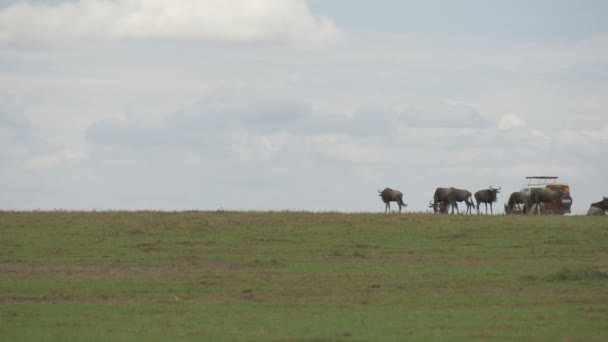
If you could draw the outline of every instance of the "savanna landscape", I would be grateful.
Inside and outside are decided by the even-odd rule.
[[[133,211],[78,212],[74,211],[1,211],[0,222],[0,333],[6,341],[213,340],[352,341],[438,340],[443,341],[496,340],[573,341],[605,341],[608,337],[608,222],[605,217],[569,216],[510,216],[354,213],[190,211],[177,212]]]

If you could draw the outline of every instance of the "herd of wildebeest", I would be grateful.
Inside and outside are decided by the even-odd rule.
[[[490,188],[477,191],[473,195],[470,191],[463,189],[451,188],[444,188],[440,187],[435,190],[433,197],[429,204],[435,214],[448,214],[451,207],[451,214],[454,214],[454,209],[459,214],[458,203],[463,201],[467,207],[465,214],[473,214],[473,208],[476,207],[478,215],[480,212],[480,205],[485,204],[485,213],[487,214],[488,204],[490,207],[490,213],[493,214],[492,204],[497,201],[497,195],[502,188]],[[526,214],[543,214],[541,204],[554,202],[560,194],[558,192],[539,188],[532,188],[529,193],[525,192],[513,192],[509,197],[508,202],[504,205],[505,213],[510,214],[516,212]],[[378,191],[380,197],[385,204],[385,212],[390,212],[390,202],[396,202],[399,207],[399,214],[403,208],[407,206],[403,200],[403,192],[389,188]],[[606,215],[608,210],[608,197],[603,197],[603,200],[591,204],[589,209],[586,215]],[[476,205],[473,200],[475,197]]]

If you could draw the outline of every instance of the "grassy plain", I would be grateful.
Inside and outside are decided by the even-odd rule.
[[[569,341],[608,341],[608,221],[605,217],[441,216],[418,214],[403,215],[277,212],[56,212],[0,212],[0,334],[6,341],[210,340],[370,341],[436,340],[441,341],[499,340]]]

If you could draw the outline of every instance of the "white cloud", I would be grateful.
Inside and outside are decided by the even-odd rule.
[[[287,133],[275,133],[270,135],[254,136],[244,135],[235,143],[233,148],[237,154],[239,162],[263,161],[267,161],[279,157],[284,148],[291,143],[292,136]]]
[[[608,124],[606,124],[600,128],[596,130],[584,130],[583,133],[592,140],[596,142],[604,143],[604,144],[608,143]]]
[[[327,18],[313,16],[304,0],[187,0],[175,1],[153,0],[81,0],[74,2],[65,2],[55,6],[25,2],[18,3],[0,11],[0,43],[36,43],[51,44],[59,42],[85,40],[122,40],[145,39],[195,40],[230,42],[250,42],[259,41],[270,42],[323,41],[334,40],[341,35],[340,30]]]
[[[531,129],[530,132],[531,136],[537,140],[538,142],[547,143],[551,143],[552,139],[553,138],[549,136],[544,133],[540,130],[536,129]]]
[[[404,123],[411,127],[426,128],[471,128],[488,127],[491,123],[481,115],[473,106],[463,103],[448,102],[442,103],[435,102],[430,104],[418,105],[413,106],[403,113]]]
[[[515,115],[509,114],[502,116],[498,124],[498,128],[501,130],[508,130],[519,127],[524,127],[527,125],[526,121],[522,119]]]
[[[332,146],[327,146],[323,152],[327,157],[336,159],[342,161],[356,163],[377,163],[386,162],[391,159],[391,155],[385,150],[375,147],[367,146],[354,143],[340,143]]]
[[[596,154],[601,154],[602,150],[602,146],[593,141],[588,135],[579,131],[571,129],[562,129],[557,136],[556,140],[557,146],[555,147],[561,151],[568,151],[573,156],[580,158],[584,158]],[[588,163],[589,165],[594,161],[591,157]]]

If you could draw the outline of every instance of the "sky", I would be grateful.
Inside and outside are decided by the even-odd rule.
[[[389,187],[403,191],[407,211],[426,211],[436,187],[453,187],[475,191],[493,186],[502,188],[495,206],[500,213],[511,192],[520,190],[526,176],[553,175],[571,186],[574,214],[585,214],[590,204],[608,196],[608,43],[608,2],[596,0],[425,1],[287,0],[120,0],[22,1],[0,0],[0,210],[142,210],[289,210],[379,212],[385,210],[377,191]]]

